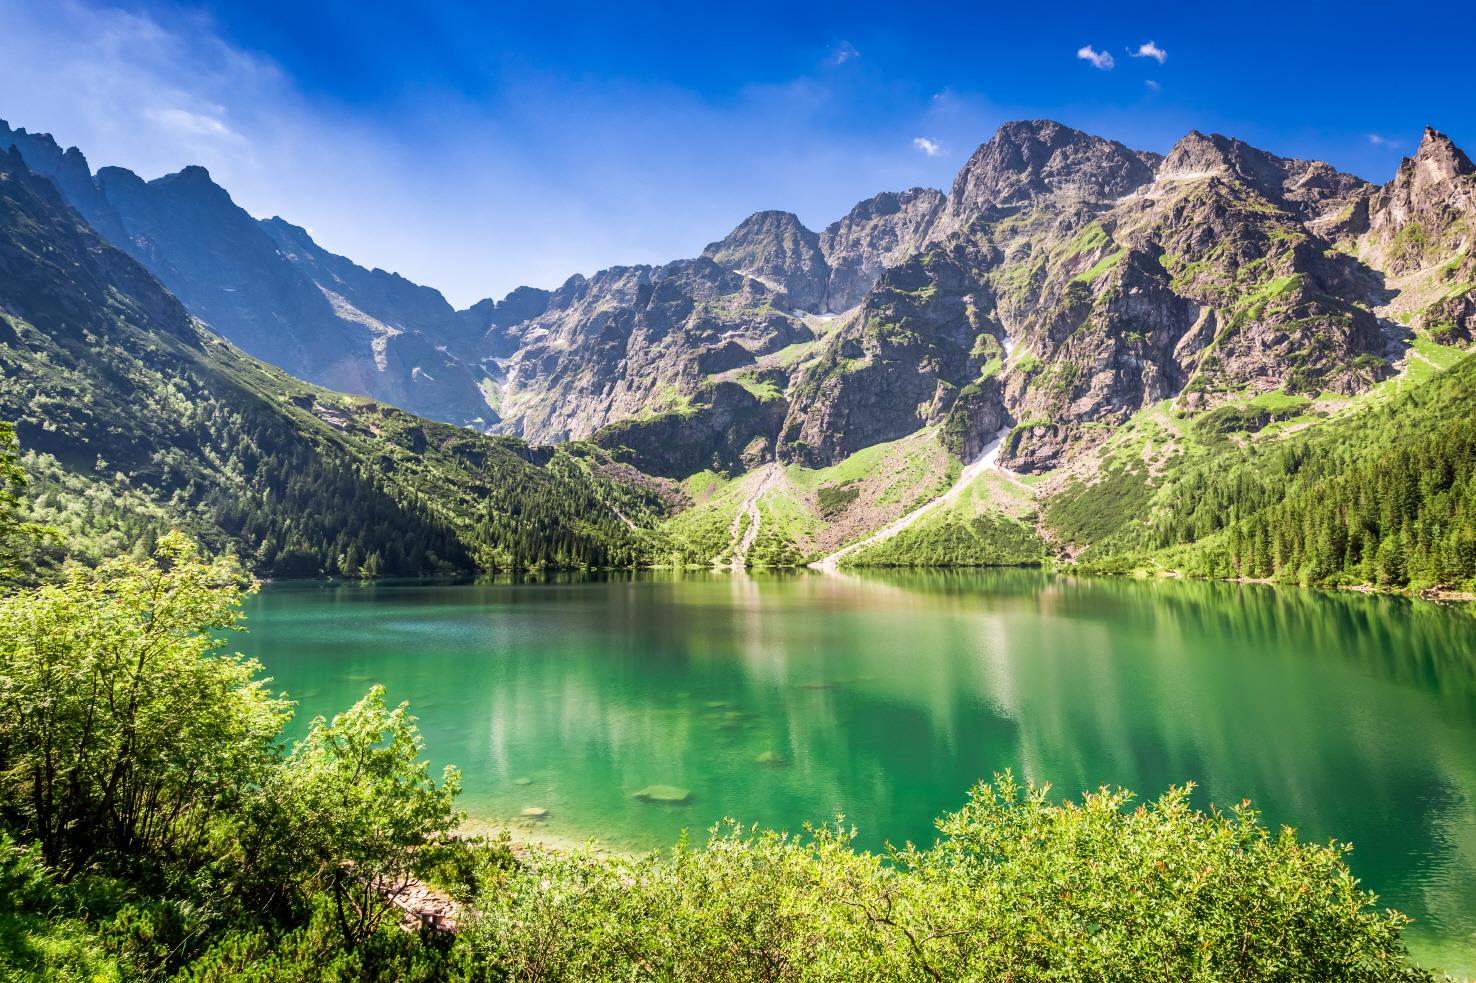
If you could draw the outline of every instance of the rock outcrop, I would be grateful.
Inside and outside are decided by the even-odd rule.
[[[1392,276],[1406,274],[1444,260],[1452,254],[1469,253],[1476,242],[1476,166],[1446,135],[1428,127],[1415,156],[1404,159],[1393,181],[1373,195],[1368,204],[1368,230],[1359,256]]]
[[[989,291],[978,275],[992,260],[973,243],[962,239],[936,246],[889,270],[867,297],[858,315],[828,339],[824,353],[799,375],[791,390],[791,404],[780,439],[779,456],[814,467],[831,464],[863,447],[910,434],[922,426],[944,422],[961,388],[979,379],[986,365],[1003,354],[1003,331],[993,316]]]
[[[923,245],[946,202],[943,193],[933,189],[915,188],[901,193],[885,192],[859,203],[843,218],[827,227],[818,240],[830,269],[827,296],[827,310],[838,313],[848,310],[861,302],[886,269],[903,261]]]
[[[775,436],[784,418],[785,404],[779,397],[759,398],[739,383],[726,381],[703,385],[681,409],[618,421],[597,431],[591,439],[646,474],[680,479],[705,469],[736,475],[772,460]]]
[[[788,295],[754,278],[729,270],[705,257],[679,261],[657,268],[644,266],[612,268],[590,278],[576,275],[551,295],[545,312],[520,326],[521,347],[508,362],[502,388],[502,430],[542,442],[583,438],[617,420],[682,409],[711,376],[742,369],[788,346],[813,340],[814,334],[792,310]]]
[[[804,226],[794,214],[782,211],[762,211],[748,217],[723,239],[708,245],[702,254],[721,266],[761,281],[773,289],[787,294],[794,307],[800,311],[819,312],[826,310],[826,296],[830,270],[820,244],[820,237]]]
[[[943,216],[934,230],[935,237],[959,231],[993,209],[1024,206],[1040,198],[1053,198],[1066,202],[1110,202],[1153,181],[1158,155],[1134,151],[1115,141],[1102,139],[1051,121],[1036,120],[1008,123],[1000,127],[992,139],[977,149],[955,179]]]

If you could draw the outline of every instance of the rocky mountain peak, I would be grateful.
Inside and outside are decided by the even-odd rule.
[[[1417,193],[1437,184],[1464,175],[1476,172],[1476,167],[1462,150],[1448,136],[1427,125],[1420,145],[1414,157],[1408,159],[1401,165],[1400,174],[1396,180],[1407,180]]]
[[[948,203],[946,217],[938,231],[944,233],[962,228],[991,208],[1021,206],[1043,197],[1109,202],[1152,182],[1158,156],[1136,152],[1118,142],[1094,136],[1050,120],[1012,121],[1001,126],[990,141],[979,147],[956,177]]]
[[[188,195],[203,201],[213,199],[230,206],[234,207],[234,203],[226,189],[214,182],[208,170],[201,165],[188,165],[179,171],[155,179],[147,183],[159,189],[168,189],[174,193]]]
[[[1356,176],[1340,172],[1323,162],[1284,158],[1255,147],[1241,140],[1217,134],[1204,134],[1194,129],[1177,142],[1158,168],[1155,185],[1161,190],[1175,182],[1191,181],[1212,176],[1248,186],[1270,201],[1308,221],[1342,208],[1353,198],[1372,191],[1372,186]]]
[[[723,239],[708,245],[702,254],[721,266],[755,278],[776,289],[786,292],[797,308],[809,311],[819,311],[825,308],[829,268],[820,245],[820,237],[802,224],[795,214],[784,211],[771,210],[757,212],[745,219]]]
[[[110,238],[121,233],[121,227],[102,193],[96,185],[87,159],[77,147],[70,147],[64,151],[49,133],[30,133],[23,127],[11,129],[6,121],[0,119],[0,151],[15,145],[31,172],[48,178],[56,185],[66,199],[97,231]]]
[[[1244,167],[1250,148],[1241,142],[1218,134],[1205,134],[1197,130],[1191,130],[1174,145],[1160,166],[1157,177],[1162,180],[1181,179],[1212,175],[1227,176]]]
[[[903,192],[884,192],[859,203],[842,219],[830,225],[820,237],[820,244],[831,270],[827,302],[830,311],[841,312],[859,304],[887,267],[894,265],[918,249],[927,237],[946,202],[942,193],[934,189],[914,188]]]
[[[1473,244],[1468,230],[1476,216],[1476,166],[1447,136],[1427,126],[1416,154],[1403,160],[1394,178],[1368,200],[1368,238],[1366,256],[1392,274],[1404,274],[1448,260],[1452,255],[1469,251]]]

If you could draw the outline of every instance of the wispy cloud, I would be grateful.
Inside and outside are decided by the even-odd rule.
[[[1112,70],[1115,66],[1115,61],[1111,54],[1105,51],[1099,52],[1090,45],[1085,45],[1076,52],[1076,58],[1086,61],[1099,70]]]
[[[217,137],[240,140],[241,136],[215,115],[178,108],[149,109],[144,113],[148,118],[171,130],[183,134],[195,136]]]
[[[920,136],[913,139],[913,146],[929,157],[936,157],[941,155],[944,151],[943,147],[935,140]]]
[[[1369,133],[1366,138],[1370,144],[1374,146],[1392,149],[1398,149],[1403,145],[1401,141],[1388,138],[1376,133]]]
[[[1136,50],[1128,49],[1132,58],[1151,58],[1161,64],[1167,60],[1167,52],[1163,49],[1156,45],[1154,41],[1150,40],[1139,45]]]
[[[1157,80],[1149,79],[1144,82],[1146,88],[1151,92],[1157,93],[1162,91],[1162,86]]]
[[[860,57],[860,52],[848,41],[842,40],[833,45],[827,58],[827,63],[833,66],[837,66]]]

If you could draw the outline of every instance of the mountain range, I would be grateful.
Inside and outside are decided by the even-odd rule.
[[[844,553],[847,562],[1036,562],[1047,555],[1088,556],[1146,522],[1189,463],[1231,453],[1278,453],[1462,364],[1476,334],[1476,166],[1433,128],[1388,184],[1376,185],[1320,162],[1283,158],[1225,136],[1191,132],[1161,156],[1045,120],[1006,123],[970,157],[947,192],[920,188],[874,195],[817,234],[788,211],[758,211],[693,258],[572,276],[554,291],[526,287],[458,312],[436,290],[327,252],[287,219],[253,219],[199,166],[147,182],[122,168],[92,169],[81,151],[0,122],[0,149],[13,146],[14,182],[48,177],[80,226],[137,262],[128,277],[152,276],[183,305],[163,332],[226,338],[236,365],[269,363],[308,383],[365,397],[352,405],[397,408],[488,436],[529,468],[577,457],[590,496],[645,504],[599,536],[641,535],[620,556],[720,564],[793,563]],[[1146,512],[1093,523],[1074,515],[1118,481]],[[17,316],[9,275],[0,306]]]

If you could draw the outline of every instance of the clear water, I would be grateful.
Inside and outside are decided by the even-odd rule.
[[[1068,796],[1107,783],[1151,794],[1193,779],[1203,804],[1252,798],[1270,822],[1295,826],[1306,838],[1351,840],[1355,872],[1387,902],[1419,919],[1410,936],[1421,957],[1452,971],[1476,974],[1476,614],[1390,598],[1235,585],[1083,579],[1012,570],[875,576],[676,574],[542,583],[271,585],[249,603],[249,632],[240,642],[301,705],[294,727],[347,706],[375,681],[414,706],[433,760],[458,764],[464,775],[463,807],[478,821],[517,823],[524,807],[549,809],[534,833],[631,849],[669,846],[685,827],[697,835],[725,815],[788,829],[841,814],[860,827],[863,846],[931,839],[933,817],[959,806],[969,785],[1006,768]],[[653,783],[687,788],[691,801],[673,806],[636,800],[632,794]]]

